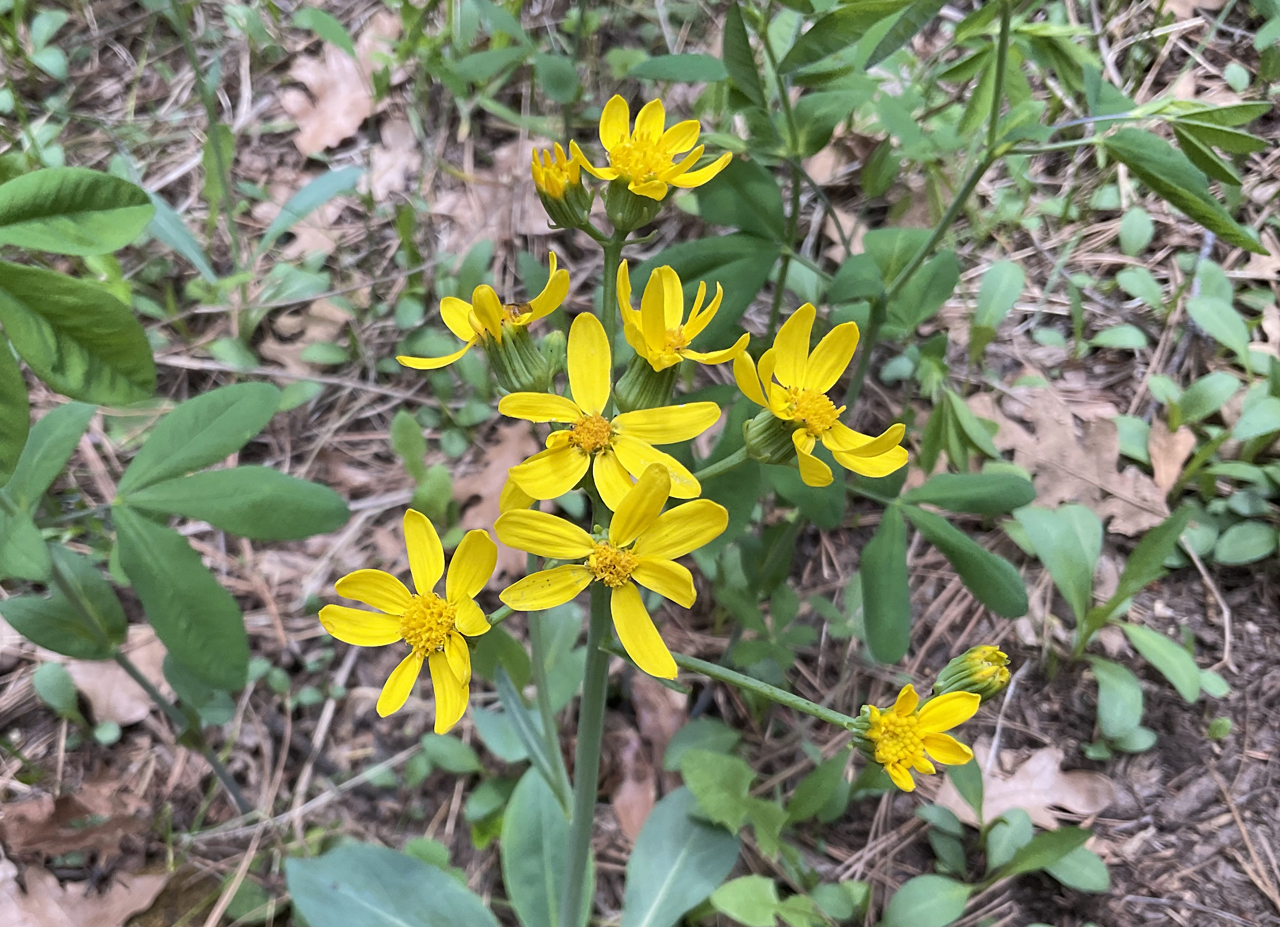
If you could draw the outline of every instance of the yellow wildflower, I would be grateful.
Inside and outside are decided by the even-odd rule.
[[[940,673],[932,688],[935,695],[956,691],[975,692],[985,702],[1005,689],[1011,680],[1008,655],[993,645],[980,645],[971,648],[963,654],[952,659]]]
[[[908,684],[900,692],[893,707],[883,712],[874,706],[868,706],[870,724],[864,736],[874,747],[874,759],[883,766],[893,782],[903,791],[913,791],[915,787],[911,769],[926,774],[933,774],[937,771],[926,753],[939,763],[950,765],[962,765],[974,758],[971,749],[944,732],[970,719],[977,711],[981,701],[976,693],[954,692],[933,698],[919,709],[919,698],[912,685]]]
[[[490,625],[474,598],[488,581],[496,565],[496,546],[484,530],[469,531],[454,553],[446,581],[446,595],[442,598],[432,591],[444,573],[444,552],[436,531],[426,516],[411,508],[404,514],[403,529],[416,595],[392,574],[374,569],[359,569],[336,582],[336,592],[378,610],[374,612],[338,605],[326,605],[318,615],[326,631],[340,641],[359,646],[380,646],[403,640],[412,649],[387,679],[377,704],[377,713],[384,718],[403,707],[418,677],[424,660],[428,661],[435,697],[435,732],[446,733],[463,716],[468,703],[471,665],[469,649],[463,635],[474,637],[489,631]]]
[[[780,327],[772,347],[761,356],[758,369],[745,351],[734,358],[734,377],[740,389],[749,399],[768,410],[774,418],[789,425],[802,479],[810,486],[825,486],[832,482],[831,468],[811,453],[819,439],[845,469],[867,476],[884,477],[907,463],[907,452],[900,445],[906,427],[897,423],[875,438],[854,431],[838,420],[846,407],[836,407],[826,393],[834,386],[851,361],[858,344],[857,323],[849,322],[834,327],[810,353],[810,335],[816,312],[812,304],[804,304]]]
[[[534,422],[555,422],[572,426],[549,434],[545,449],[510,470],[510,476],[526,494],[536,499],[553,499],[574,488],[591,467],[596,487],[606,505],[615,512],[637,476],[650,464],[660,463],[669,471],[672,483],[671,494],[678,498],[695,498],[702,492],[699,482],[680,462],[652,446],[690,440],[709,428],[719,418],[720,408],[713,402],[700,402],[633,411],[606,418],[605,413],[610,401],[611,353],[602,324],[593,314],[577,315],[569,333],[567,360],[570,397],[548,393],[516,392],[502,398],[498,407],[501,414]]]
[[[711,180],[728,164],[732,154],[726,152],[711,164],[697,170],[691,170],[705,150],[705,146],[695,146],[701,130],[697,120],[683,121],[665,129],[665,111],[661,100],[654,99],[643,106],[637,115],[633,132],[631,127],[629,106],[621,96],[615,95],[604,106],[599,125],[599,137],[609,157],[609,167],[596,167],[589,162],[575,142],[570,143],[570,155],[586,170],[603,181],[626,180],[631,193],[660,201],[667,195],[669,185],[684,188],[697,187]],[[673,162],[674,157],[689,151],[681,160]]]
[[[397,360],[405,366],[416,369],[432,370],[444,367],[456,361],[477,343],[490,341],[502,343],[504,326],[519,330],[548,315],[562,304],[568,293],[570,283],[567,271],[557,268],[557,257],[553,252],[550,256],[550,273],[547,283],[541,292],[526,304],[503,304],[492,287],[482,284],[474,289],[471,304],[457,297],[443,297],[440,306],[441,317],[452,333],[465,343],[454,353],[441,357],[398,356]]]
[[[721,535],[727,524],[727,509],[709,500],[699,499],[662,511],[671,487],[669,472],[661,464],[652,464],[618,505],[604,540],[561,518],[536,510],[510,511],[496,521],[495,530],[502,543],[542,557],[578,561],[531,574],[504,590],[499,598],[512,609],[534,611],[551,608],[571,600],[595,580],[611,588],[611,613],[618,637],[628,654],[643,671],[659,678],[674,678],[678,669],[644,605],[636,582],[688,609],[697,596],[689,569],[673,561]]]
[[[715,298],[703,309],[707,288],[705,282],[700,282],[694,303],[686,322],[684,315],[684,297],[682,284],[676,271],[671,266],[662,266],[652,271],[645,288],[638,313],[632,305],[628,264],[624,260],[619,266],[617,280],[618,302],[624,324],[624,333],[629,345],[657,371],[679,364],[684,358],[706,365],[719,364],[732,359],[745,350],[749,337],[745,332],[731,348],[705,353],[695,351],[689,347],[691,341],[707,327],[719,309],[723,296],[723,288],[717,282]]]
[[[532,152],[532,177],[539,192],[558,200],[564,199],[567,189],[581,184],[579,160],[566,157],[563,148],[559,143],[554,143],[554,152],[546,150]]]

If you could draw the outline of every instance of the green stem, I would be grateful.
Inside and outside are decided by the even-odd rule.
[[[700,482],[713,479],[739,466],[747,460],[747,448],[742,447],[719,461],[710,464],[696,472],[694,476]]]
[[[617,274],[627,233],[623,232],[615,232],[613,236],[602,243],[604,254],[604,271],[602,304],[601,308],[606,339],[611,359],[615,348],[615,339],[617,323],[620,314],[617,304]],[[609,373],[611,386],[614,378],[611,361]],[[613,405],[612,388],[610,405]]]
[[[574,775],[574,799],[564,897],[560,912],[560,927],[578,927],[584,901],[597,792],[610,652],[605,648],[611,637],[609,589],[600,582],[591,584],[590,613],[587,640],[587,658],[579,712]]]
[[[993,98],[988,122],[987,141],[988,156],[995,149],[1001,105],[1003,99],[1011,26],[1012,0],[1001,0],[1000,11],[1000,29],[998,41]]]
[[[545,746],[559,780],[564,784],[568,781],[553,708],[551,704],[547,668],[547,653],[541,620],[541,613],[527,613],[527,623],[531,649],[531,663],[538,707],[542,723]],[[537,558],[530,553],[527,564],[527,574],[531,575],[537,571]]]

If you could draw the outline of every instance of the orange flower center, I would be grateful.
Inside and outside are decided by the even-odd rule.
[[[400,619],[400,635],[415,651],[425,655],[443,651],[446,640],[455,627],[455,609],[444,600],[433,593],[428,593],[421,595],[414,595],[409,606]]]
[[[616,548],[606,542],[600,542],[595,545],[593,553],[587,558],[586,565],[596,579],[610,587],[620,587],[629,580],[638,563],[636,557],[628,551]]]
[[[917,713],[903,716],[891,711],[881,713],[878,728],[873,728],[870,735],[876,744],[875,759],[883,765],[899,764],[910,767],[915,760],[924,756],[923,735]]]
[[[790,392],[792,413],[795,420],[801,422],[810,435],[817,437],[831,429],[845,409],[845,406],[836,407],[826,394],[814,390],[792,388]]]
[[[598,414],[582,417],[572,427],[569,440],[570,444],[577,447],[587,454],[593,454],[609,446],[612,435],[610,421]]]
[[[610,165],[619,172],[620,176],[631,181],[643,182],[653,179],[656,175],[672,166],[671,156],[655,143],[644,139],[633,138],[615,147],[609,154]]]

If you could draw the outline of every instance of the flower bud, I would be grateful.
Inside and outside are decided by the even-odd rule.
[[[761,463],[772,464],[786,464],[796,460],[796,451],[791,435],[795,428],[791,422],[779,419],[767,408],[743,426],[745,446],[749,457]]]
[[[504,321],[501,326],[502,335],[501,339],[487,338],[481,340],[482,347],[498,385],[508,392],[546,392],[550,388],[552,373],[550,366],[531,338],[526,326],[513,324]]]
[[[875,760],[876,744],[868,736],[872,723],[871,714],[871,706],[863,704],[859,713],[850,726],[853,746],[869,760]]]
[[[565,228],[583,229],[588,225],[592,196],[581,182],[581,171],[579,163],[576,159],[567,158],[561,146],[557,143],[552,151],[533,151],[531,173],[540,199],[554,226]]]
[[[674,365],[657,372],[644,357],[637,355],[631,359],[625,372],[618,382],[615,391],[615,397],[620,413],[665,406],[669,403],[677,376],[679,365]]]
[[[951,660],[939,675],[933,686],[933,694],[937,696],[952,692],[969,692],[979,695],[983,703],[1006,688],[1010,680],[1007,655],[993,645],[980,645],[972,648]]]
[[[628,187],[628,182],[624,179],[618,179],[610,182],[605,195],[606,215],[616,231],[628,233],[649,224],[657,215],[661,209],[662,201],[635,194]]]
[[[548,367],[550,380],[559,374],[567,370],[567,337],[563,331],[553,330],[542,338],[539,349]]]

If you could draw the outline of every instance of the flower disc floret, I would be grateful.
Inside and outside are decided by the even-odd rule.
[[[599,542],[595,547],[593,552],[586,561],[586,565],[598,581],[612,588],[618,587],[629,581],[638,563],[636,558],[630,551],[617,549],[607,542]]]
[[[962,765],[973,758],[971,749],[944,732],[970,719],[977,711],[982,699],[975,693],[955,692],[933,698],[922,706],[913,686],[908,684],[900,692],[893,707],[887,711],[866,705],[865,712],[869,721],[863,738],[873,750],[873,758],[881,764],[893,782],[903,791],[913,791],[915,787],[912,770],[929,775],[937,772],[932,760],[948,765]]]
[[[787,390],[791,398],[788,408],[794,420],[801,423],[810,436],[820,437],[830,431],[845,410],[845,406],[836,407],[833,401],[824,393],[809,389],[793,389]]]
[[[456,610],[433,592],[422,595],[414,595],[409,606],[400,619],[400,635],[415,651],[427,655],[434,652],[443,652],[450,632],[454,629],[456,621]]]
[[[570,432],[569,441],[571,445],[588,454],[593,454],[608,447],[612,437],[612,430],[609,420],[598,414],[593,414],[579,419],[573,426]]]

